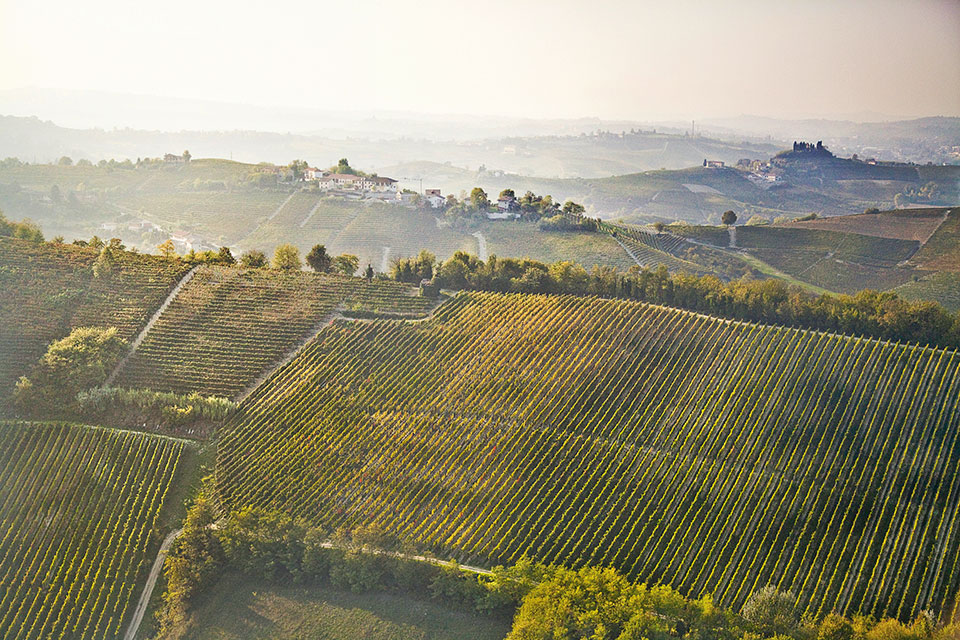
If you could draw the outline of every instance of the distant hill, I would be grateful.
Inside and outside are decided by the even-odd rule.
[[[705,120],[701,124],[709,134],[725,138],[737,135],[760,139],[791,140],[823,140],[825,144],[839,154],[848,156],[856,154],[881,160],[924,163],[931,161],[935,163],[949,162],[960,163],[960,158],[952,149],[960,144],[960,117],[929,117],[901,120],[886,117],[874,122],[855,122],[848,120],[813,119],[789,120],[751,116],[740,116],[735,118]]]

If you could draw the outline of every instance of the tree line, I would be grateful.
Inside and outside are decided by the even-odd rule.
[[[351,592],[397,592],[492,616],[512,618],[512,628],[506,640],[536,640],[588,638],[618,640],[764,640],[953,640],[960,631],[960,625],[941,623],[927,611],[908,624],[891,618],[879,621],[864,615],[845,616],[831,613],[819,618],[800,615],[795,594],[768,586],[753,593],[738,612],[718,606],[709,594],[689,599],[669,586],[635,583],[615,569],[587,566],[577,569],[542,564],[522,556],[515,565],[494,567],[486,576],[418,559],[418,551],[375,525],[349,530],[330,531],[279,511],[244,508],[220,520],[208,487],[190,508],[182,536],[175,542],[165,565],[166,590],[157,616],[160,626],[159,638],[181,638],[200,622],[191,617],[191,608],[201,592],[214,586],[228,571],[275,584],[325,585]]]
[[[433,279],[440,287],[449,289],[548,294],[569,294],[621,298],[681,308],[731,319],[795,327],[949,348],[960,348],[960,312],[953,314],[937,303],[928,301],[907,302],[895,293],[864,290],[854,295],[815,295],[775,279],[756,280],[745,278],[725,283],[713,275],[698,276],[685,273],[670,274],[664,265],[654,269],[634,267],[625,272],[609,267],[594,266],[590,271],[572,262],[563,261],[550,264],[528,259],[490,257],[486,262],[464,252],[457,252],[447,261],[437,261],[432,253],[422,251],[418,256],[394,260],[390,274],[393,279],[414,284]]]

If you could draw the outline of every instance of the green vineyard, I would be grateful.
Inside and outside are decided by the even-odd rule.
[[[217,466],[218,489],[226,507],[275,506],[331,527],[376,523],[439,554],[477,563],[508,563],[525,555],[569,566],[611,564],[644,581],[667,583],[692,596],[711,591],[723,605],[741,606],[749,594],[768,584],[792,590],[809,613],[860,612],[909,618],[926,609],[949,616],[960,584],[960,356],[953,352],[807,331],[727,321],[646,304],[590,298],[460,293],[424,322],[333,323],[246,401],[221,432]]]
[[[94,278],[92,267],[98,255],[97,251],[70,245],[36,244],[16,239],[0,237],[0,395],[7,395],[18,377],[26,373],[44,352],[49,343],[66,335],[74,328],[81,326],[117,327],[120,337],[130,340],[172,289],[188,267],[178,262],[171,262],[152,256],[123,253],[118,270],[106,278]]]
[[[156,523],[178,468],[184,445],[181,441],[135,433],[61,424],[0,423],[0,522],[0,638],[118,638],[137,597],[135,587],[143,569],[149,566],[148,548],[156,539]]]
[[[359,278],[301,272],[287,273],[206,266],[200,268],[159,318],[118,376],[115,386],[233,397],[241,392],[327,321],[338,307],[389,313],[424,314],[432,304],[427,298],[410,295],[409,287],[390,281],[366,281]]]

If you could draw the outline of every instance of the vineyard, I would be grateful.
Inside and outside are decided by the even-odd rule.
[[[156,541],[158,517],[178,468],[184,445],[181,441],[127,432],[58,424],[0,423],[0,491],[0,637],[26,639],[39,638],[119,638],[136,595],[135,588],[142,570],[149,565],[148,548]]]
[[[233,192],[175,191],[171,192],[139,192],[119,198],[117,202],[122,211],[144,216],[168,229],[187,229],[220,244],[229,245],[238,241],[251,229],[275,211],[289,195],[278,191],[249,191]]]
[[[116,386],[124,387],[234,397],[330,319],[336,308],[384,313],[424,314],[432,304],[429,299],[410,295],[409,287],[390,281],[367,281],[358,278],[302,272],[290,273],[207,266],[200,268],[160,317],[117,377]]]
[[[117,327],[122,338],[131,339],[160,304],[186,270],[186,266],[151,256],[123,253],[118,269],[107,278],[94,278],[92,266],[98,255],[97,251],[69,245],[39,244],[8,238],[0,238],[0,395],[7,395],[18,377],[26,372],[44,352],[51,341],[64,337],[73,328],[81,326]]]
[[[960,361],[957,353],[807,331],[734,322],[639,303],[585,298],[461,293],[424,322],[333,323],[246,401],[221,432],[216,478],[225,506],[276,506],[332,527],[374,522],[439,554],[474,563],[510,563],[524,554],[569,566],[611,564],[642,580],[668,583],[693,596],[709,591],[724,605],[741,606],[749,594],[768,584],[792,589],[808,612],[865,612],[911,618],[924,608],[950,615],[960,584]]]

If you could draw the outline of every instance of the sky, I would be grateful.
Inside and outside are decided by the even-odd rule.
[[[403,111],[553,118],[593,117],[650,121],[749,114],[777,117],[854,117],[872,112],[901,116],[960,115],[960,0],[673,0],[658,2],[631,0],[394,0],[349,0],[282,3],[205,0],[142,2],[126,0],[0,0],[0,90],[28,87],[93,90],[271,106]]]

